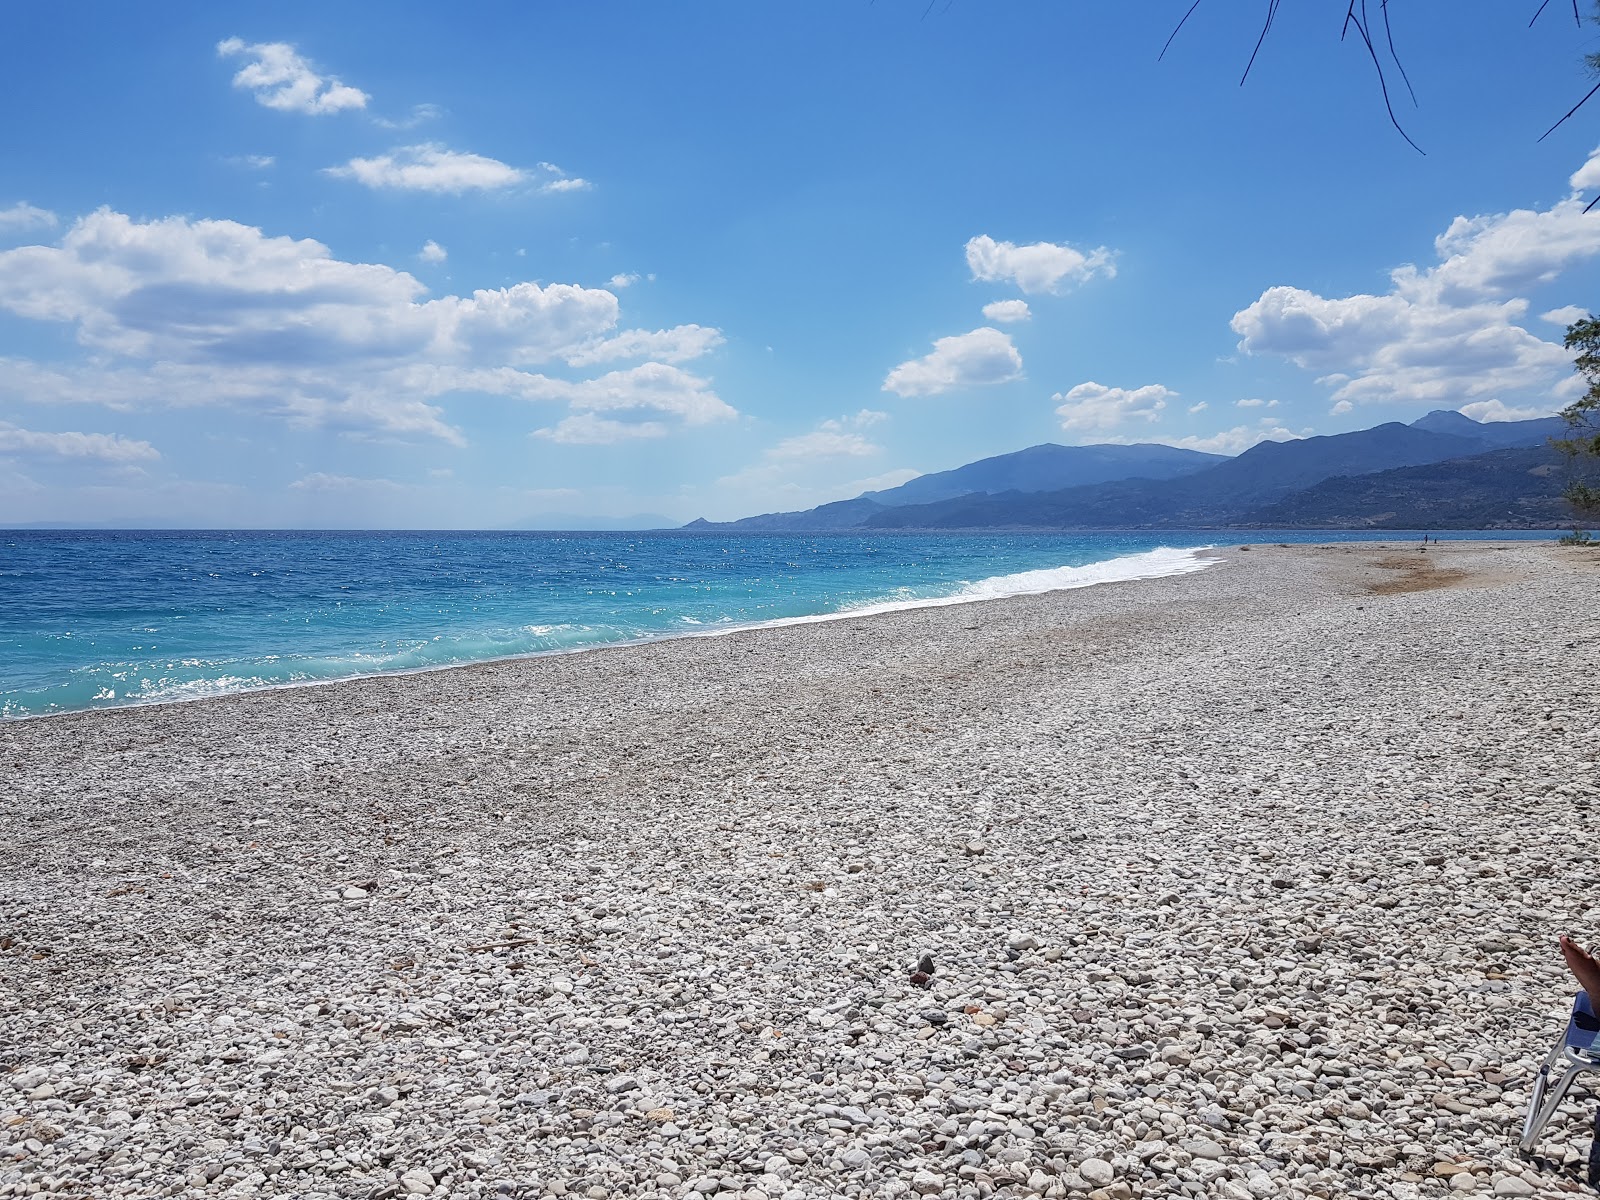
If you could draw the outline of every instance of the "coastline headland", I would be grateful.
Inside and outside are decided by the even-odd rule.
[[[395,1197],[1022,1197],[1550,1195],[1579,1190],[1591,1132],[1578,1102],[1550,1126],[1541,1164],[1514,1155],[1528,1084],[1572,997],[1554,936],[1596,939],[1597,637],[1594,554],[1525,542],[1227,548],[1200,573],[447,670],[0,724],[0,1195]]]

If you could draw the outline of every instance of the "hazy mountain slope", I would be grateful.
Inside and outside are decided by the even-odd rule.
[[[1352,475],[1467,456],[1484,449],[1480,441],[1388,423],[1369,430],[1283,442],[1264,442],[1210,469],[1166,481],[1125,481],[1030,495],[968,496],[930,505],[903,506],[870,515],[867,528],[1096,527],[1184,527],[1231,523],[1251,511],[1336,475]]]
[[[1562,436],[1566,424],[1556,416],[1513,422],[1478,422],[1459,412],[1448,410],[1435,410],[1411,423],[1410,427],[1438,433],[1477,438],[1493,449],[1544,445],[1550,437]]]
[[[1492,451],[1477,456],[1356,476],[1335,477],[1249,513],[1237,523],[1266,527],[1379,528],[1429,529],[1450,528],[1483,529],[1561,527],[1571,520],[1562,497],[1563,473],[1561,457],[1545,445]]]
[[[1225,456],[1157,444],[1064,446],[1048,443],[984,459],[949,470],[920,476],[896,488],[864,493],[862,497],[887,506],[933,502],[975,492],[992,493],[1009,491],[1040,492],[1130,478],[1166,479],[1195,472],[1227,460]]]

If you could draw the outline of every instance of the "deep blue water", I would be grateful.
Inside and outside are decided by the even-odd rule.
[[[875,608],[975,599],[1187,569],[1192,555],[1152,551],[1251,541],[1418,540],[1421,534],[1298,532],[1023,534],[731,535],[686,533],[320,532],[0,531],[0,718],[190,697],[696,633]],[[1498,533],[1443,536],[1554,537]]]

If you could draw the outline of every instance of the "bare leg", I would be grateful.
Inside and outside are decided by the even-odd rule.
[[[1589,997],[1592,1006],[1600,1014],[1600,963],[1586,950],[1563,934],[1559,939],[1560,949],[1569,968]]]

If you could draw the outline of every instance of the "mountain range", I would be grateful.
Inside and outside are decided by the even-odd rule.
[[[749,531],[1046,528],[1056,529],[1257,527],[1264,528],[1539,528],[1559,526],[1566,519],[1561,460],[1547,441],[1566,429],[1559,418],[1481,423],[1459,412],[1437,410],[1409,424],[1389,423],[1349,433],[1258,444],[1232,458],[1156,444],[1065,446],[1045,444],[916,478],[901,486],[799,512],[767,513],[721,524],[697,520],[684,528]]]

